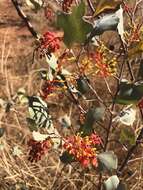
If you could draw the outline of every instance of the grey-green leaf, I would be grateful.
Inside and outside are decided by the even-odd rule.
[[[100,153],[97,157],[99,161],[106,169],[112,171],[110,170],[117,169],[118,163],[118,159],[116,155],[115,155],[113,151],[105,151],[107,152]]]
[[[117,188],[119,184],[119,178],[115,175],[114,175],[109,178],[104,182],[104,186],[106,190],[117,190]]]

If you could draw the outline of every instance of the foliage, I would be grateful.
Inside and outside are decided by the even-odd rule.
[[[20,88],[17,92],[16,97],[12,102],[2,100],[1,106],[3,109],[11,111],[11,108],[18,104],[27,106],[27,124],[30,136],[27,146],[28,150],[28,160],[35,163],[46,157],[50,151],[58,153],[59,161],[63,164],[65,168],[70,165],[76,170],[75,163],[84,170],[85,168],[88,172],[96,173],[96,178],[99,172],[99,178],[98,189],[113,190],[126,190],[125,178],[123,172],[127,173],[126,166],[133,155],[136,156],[135,150],[139,147],[142,141],[143,133],[142,123],[143,115],[143,83],[142,79],[138,81],[138,77],[136,73],[141,73],[142,64],[135,67],[131,64],[132,58],[141,56],[143,48],[142,24],[137,23],[136,13],[139,11],[141,1],[137,1],[133,6],[128,2],[116,0],[86,1],[81,0],[77,1],[69,0],[59,1],[55,1],[58,10],[51,25],[53,28],[40,35],[35,30],[21,9],[16,0],[12,1],[18,13],[25,22],[29,30],[34,38],[36,35],[34,52],[41,68],[36,72],[38,91],[31,95],[27,89]],[[42,11],[48,5],[42,1],[30,0],[26,0],[27,5],[36,11],[32,14],[37,14],[37,10]],[[108,34],[112,35],[119,43],[111,45],[106,42],[105,37]],[[14,156],[19,157],[24,153],[15,146],[13,153]],[[0,138],[3,139],[5,130],[2,126],[0,129]],[[56,113],[53,113],[54,108],[48,102],[52,100],[52,104],[57,104]],[[43,69],[41,62],[46,65]],[[89,179],[90,182],[94,184],[93,180]],[[128,152],[124,155],[124,149]]]

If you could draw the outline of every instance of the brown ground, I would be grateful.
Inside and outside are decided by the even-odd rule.
[[[27,161],[27,140],[30,133],[26,121],[26,107],[19,105],[12,109],[10,113],[5,113],[3,108],[0,108],[0,127],[4,127],[6,129],[6,133],[0,140],[0,146],[4,144],[4,149],[0,151],[0,190],[64,190],[76,189],[87,190],[97,189],[92,183],[87,180],[86,175],[96,183],[97,183],[97,176],[94,171],[89,174],[87,170],[81,173],[81,169],[77,168],[79,172],[75,172],[69,165],[62,173],[63,164],[58,159],[57,153],[50,152],[46,158],[35,164],[32,164]],[[0,0],[0,99],[11,101],[11,99],[20,87],[25,87],[28,93],[32,94],[38,90],[37,80],[33,80],[33,71],[40,66],[36,60],[35,66],[31,65],[32,61],[33,46],[34,40],[24,23],[18,15],[10,0]],[[135,182],[130,189],[133,190],[143,190],[142,171],[142,162],[138,165],[134,165],[135,176],[127,176],[128,182],[135,178]],[[32,18],[33,25],[37,28],[39,32],[43,33],[43,31],[47,30],[47,26],[42,24],[41,16]],[[18,146],[22,150],[23,154],[19,157],[15,157],[12,153],[15,146]],[[103,92],[101,85],[99,88],[101,95]],[[26,183],[27,189],[24,187]],[[43,14],[41,12],[37,15]],[[37,23],[41,23],[38,26]],[[56,110],[56,107],[52,108]],[[28,11],[26,13],[30,14]]]

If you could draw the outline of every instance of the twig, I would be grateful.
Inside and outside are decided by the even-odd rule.
[[[92,12],[93,15],[95,12],[95,10],[91,1],[92,0],[87,0],[87,2]]]
[[[104,150],[106,151],[108,143],[110,133],[112,125],[113,116],[112,112],[114,111],[116,98],[120,89],[119,89],[121,81],[124,68],[125,62],[125,58],[124,61],[122,63],[120,72],[119,77],[117,88],[116,92],[113,99],[111,110],[111,114],[108,127],[107,129],[108,129],[106,138],[105,142],[105,146]]]
[[[129,63],[128,58],[127,48],[122,39],[120,35],[119,36],[120,40],[123,51],[124,55],[124,60],[127,60],[126,63],[131,77],[131,81],[135,81],[134,73],[133,72],[130,62]]]
[[[29,21],[27,17],[23,11],[22,10],[18,2],[16,1],[18,0],[11,0],[14,6],[17,11],[18,15],[22,18],[26,25],[28,29],[34,38],[35,37],[37,39],[39,39],[39,37],[37,33],[30,22]]]
[[[102,190],[102,173],[100,171],[99,176],[99,181],[98,179],[99,183],[98,186],[98,190]]]
[[[126,151],[128,151],[127,147],[120,142],[121,141],[114,139],[112,139],[108,141],[109,142],[107,143],[112,142],[119,144],[121,147],[122,145],[122,148]]]

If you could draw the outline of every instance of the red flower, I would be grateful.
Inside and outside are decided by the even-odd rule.
[[[94,133],[92,133],[90,137],[90,139],[94,145],[98,144],[97,145],[101,144],[101,138]]]
[[[44,83],[40,92],[42,98],[43,97],[44,99],[48,98],[46,97],[51,94],[51,92],[52,94],[56,87],[54,84],[54,81],[51,81],[49,80]]]
[[[42,159],[41,158],[41,157],[46,154],[51,147],[51,143],[50,140],[38,141],[36,141],[32,139],[30,139],[28,143],[29,148],[30,146],[29,156],[28,160],[32,162],[34,161],[36,162]]]
[[[60,48],[60,42],[61,38],[56,36],[55,33],[51,32],[46,32],[40,40],[40,47],[39,45],[38,50],[40,50],[40,55],[41,57],[46,54],[50,54],[54,52],[58,49]]]
[[[97,74],[103,77],[106,77],[114,75],[116,72],[116,59],[115,57],[111,59],[107,58],[108,54],[103,51],[98,50],[98,51],[95,52],[97,53],[91,54],[92,59],[95,63],[95,68],[96,66],[95,70],[96,74]]]
[[[63,0],[62,4],[62,8],[64,10],[62,11],[69,12],[71,6],[74,1],[75,0]]]
[[[46,81],[44,82],[46,83],[44,83],[40,92],[41,98],[42,96],[45,100],[48,96],[49,95],[53,93],[53,92],[57,90],[62,91],[60,90],[64,90],[67,88],[64,86],[64,82],[61,80],[51,80],[53,81],[48,80]]]
[[[72,136],[66,138],[65,141],[64,145],[63,145],[67,152],[70,154],[85,167],[86,167],[90,164],[94,165],[92,166],[96,166],[98,165],[97,160],[96,154],[97,156],[95,145],[99,145],[101,142],[101,140],[99,136],[94,133],[89,136],[81,137],[80,134],[79,134]]]

